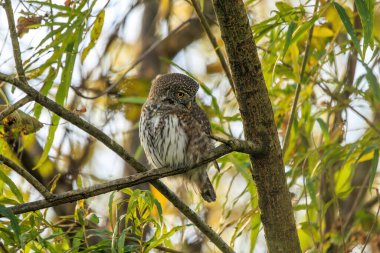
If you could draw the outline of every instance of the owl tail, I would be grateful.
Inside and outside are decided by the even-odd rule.
[[[208,202],[212,202],[216,200],[216,194],[212,184],[205,170],[203,172],[198,174],[198,180],[196,180],[196,185],[203,199]]]

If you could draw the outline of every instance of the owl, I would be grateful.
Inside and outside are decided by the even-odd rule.
[[[196,102],[196,94],[199,88],[199,84],[191,78],[185,75],[177,73],[159,75],[153,80],[149,95],[142,109],[139,126],[139,137],[143,148],[150,164],[156,169],[166,167],[175,169],[179,168],[188,167],[200,161],[208,151],[214,148],[213,140],[210,138],[211,130],[210,123],[205,112],[200,108]],[[208,202],[212,202],[216,200],[216,194],[207,173],[207,164],[180,175],[185,181],[189,183],[201,194],[202,198]]]

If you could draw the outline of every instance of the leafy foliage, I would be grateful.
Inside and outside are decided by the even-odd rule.
[[[322,1],[313,12],[315,2],[307,1],[295,5],[279,0],[265,18],[259,18],[260,1],[245,1],[246,9],[252,18],[251,27],[258,48],[279,134],[282,142],[289,137],[289,146],[283,155],[288,185],[293,196],[293,204],[302,250],[314,252],[345,252],[357,247],[372,247],[373,252],[379,236],[378,212],[380,107],[379,64],[380,18],[379,5],[372,0],[355,0],[353,6],[343,1]],[[157,5],[138,2],[122,14],[122,1],[81,1],[54,3],[47,1],[23,1],[18,21],[19,38],[24,46],[23,57],[27,78],[33,86],[39,86],[40,93],[47,96],[96,125],[119,142],[125,144],[136,158],[143,157],[141,147],[136,146],[136,132],[140,109],[148,93],[150,80],[157,74],[169,71],[182,71],[198,80],[201,87],[199,101],[211,120],[213,134],[226,138],[244,138],[238,105],[210,43],[190,29],[178,39],[174,30],[182,21],[192,17],[193,8],[184,1],[158,1]],[[10,252],[21,250],[28,252],[153,252],[157,247],[180,248],[187,252],[201,248],[206,252],[216,251],[188,224],[158,191],[123,190],[127,200],[119,200],[115,192],[108,197],[108,213],[103,202],[97,200],[77,201],[75,210],[66,205],[67,213],[55,206],[57,223],[44,210],[15,216],[4,207],[26,202],[34,198],[32,192],[3,164],[0,173],[0,216],[0,241]],[[41,177],[44,184],[57,192],[98,183],[109,178],[100,173],[111,173],[120,165],[98,145],[93,145],[93,139],[60,121],[60,116],[47,114],[40,105],[34,104],[34,117],[47,125],[35,135],[25,136],[21,128],[21,138],[15,137],[11,142],[5,138],[0,139],[1,152]],[[262,252],[260,235],[262,231],[257,194],[248,155],[233,153],[219,159],[220,172],[213,171],[213,183],[217,189],[218,201],[211,205],[200,202],[181,183],[177,190],[185,202],[198,204],[192,206],[237,252]],[[138,15],[134,13],[143,3],[145,10],[155,12],[154,18],[148,15],[141,18],[143,30],[138,40],[131,39]],[[289,124],[291,108],[298,83],[301,88],[295,118],[288,137],[285,133]],[[201,0],[200,7],[212,19],[209,2]],[[117,85],[113,85],[130,66],[135,66]],[[33,43],[28,44],[34,33],[44,34],[33,39]],[[33,120],[33,131],[42,126]],[[212,27],[214,34],[219,37],[216,27]],[[70,93],[70,87],[75,89],[76,94]],[[87,99],[101,94],[98,99]],[[30,108],[22,110],[30,113]]]

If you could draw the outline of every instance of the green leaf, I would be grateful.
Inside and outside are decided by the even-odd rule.
[[[145,103],[146,99],[146,97],[140,97],[132,96],[130,97],[122,97],[118,98],[118,101],[121,103],[132,104],[143,105]]]
[[[306,22],[300,26],[298,28],[295,32],[291,41],[291,44],[298,42],[298,41],[305,32],[310,30],[310,29],[318,19],[318,16],[315,16],[310,20]]]
[[[83,237],[84,235],[83,230],[79,230],[75,233],[72,243],[72,248],[74,251],[72,252],[79,252],[79,249],[82,244]]]
[[[4,173],[0,169],[0,178],[4,183],[8,185],[8,186],[12,192],[16,197],[19,202],[21,203],[25,202],[23,201],[23,197],[21,193],[13,181]]]
[[[325,141],[326,142],[328,143],[330,138],[328,127],[326,123],[320,118],[316,119],[316,120],[318,123],[322,131]]]
[[[371,168],[369,182],[369,186],[368,188],[370,192],[372,190],[372,186],[376,175],[379,159],[379,150],[377,149],[378,150],[374,150],[374,152],[371,164]]]
[[[352,189],[351,184],[350,186],[352,171],[351,166],[350,164],[346,164],[337,172],[336,172],[334,176],[335,180],[335,192],[338,197],[343,199],[347,198]]]
[[[283,12],[287,13],[287,12],[295,10],[294,9],[294,7],[285,2],[276,2],[275,5],[280,12],[280,13]]]
[[[105,10],[102,10],[97,16],[92,29],[90,37],[90,42],[88,46],[84,49],[82,54],[81,61],[83,63],[89,52],[95,45],[101,33],[104,22],[105,16]]]
[[[76,52],[78,51],[79,43],[81,42],[82,38],[83,31],[83,27],[79,26],[78,31],[74,30],[72,36],[76,35],[74,42],[69,43],[66,49],[66,59],[64,68],[62,72],[61,80],[61,84],[59,85],[57,93],[55,99],[59,105],[63,105],[68,93],[71,84],[73,71],[74,66],[76,57]],[[58,115],[54,114],[52,117],[51,126],[49,127],[49,131],[46,143],[45,144],[43,152],[35,168],[40,167],[47,159],[54,140],[55,134],[59,124],[60,118]]]
[[[86,220],[87,220],[93,223],[93,224],[97,224],[99,223],[99,219],[97,215],[95,213],[91,213],[86,216]]]
[[[201,13],[202,12],[204,12],[204,0],[199,0],[200,4]]]
[[[112,228],[114,229],[113,211],[113,204],[114,196],[116,192],[112,192],[110,195],[108,203],[108,207],[109,211],[108,209],[109,217],[109,222]]]
[[[371,93],[373,93],[373,97],[376,103],[380,101],[380,89],[379,84],[377,80],[378,80],[374,74],[372,70],[367,64],[363,63],[364,66],[367,72],[366,77],[367,80],[371,90]]]
[[[281,57],[284,57],[285,56],[288,49],[291,43],[291,39],[294,31],[296,27],[296,23],[292,21],[290,24],[286,35],[284,48],[283,52],[283,56]]]
[[[362,0],[355,0],[355,4],[357,8],[364,32],[363,33],[364,37],[363,54],[364,56],[366,53],[366,51],[369,45],[373,43],[373,35],[372,37],[373,31],[373,23],[374,19],[373,14],[373,9],[371,13],[368,7],[366,1]],[[368,2],[373,2],[373,0],[372,0]]]
[[[163,219],[162,213],[163,215],[162,207],[159,201],[155,198],[154,197],[154,202],[157,209],[160,221],[161,223]]]
[[[125,229],[124,229],[119,237],[117,244],[117,252],[120,253],[124,253],[125,251],[125,242],[126,234],[127,230]]]
[[[333,3],[347,31],[350,36],[353,43],[356,49],[359,53],[362,59],[363,59],[363,54],[361,50],[359,40],[355,32],[352,24],[348,15],[345,10],[342,6],[335,2]]]
[[[51,88],[56,77],[58,73],[58,72],[55,68],[51,67],[49,70],[47,77],[45,79],[44,84],[40,91],[41,94],[45,96],[46,96],[49,91]],[[34,115],[36,119],[39,119],[40,116],[43,108],[40,104],[36,103],[35,102]]]
[[[179,231],[179,230],[184,228],[184,226],[177,226],[173,228],[168,232],[162,235],[159,239],[155,240],[149,244],[147,248],[143,250],[145,251],[143,252],[150,252],[150,250],[161,244],[166,240],[172,236],[175,232]]]
[[[317,191],[315,185],[311,179],[309,178],[307,178],[306,181],[306,186],[307,190],[309,193],[310,199],[311,197],[311,201],[310,205],[316,205],[317,201]]]
[[[5,217],[9,219],[11,223],[11,227],[14,232],[19,243],[20,243],[20,239],[21,231],[19,224],[19,221],[17,217],[10,211],[4,206],[2,205],[0,205],[0,214]]]

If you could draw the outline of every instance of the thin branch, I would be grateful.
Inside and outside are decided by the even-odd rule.
[[[191,0],[193,6],[198,16],[202,26],[204,29],[216,53],[229,81],[231,87],[234,93],[235,93],[235,89],[231,73],[227,63],[223,54],[219,46],[215,37],[212,32],[208,23],[200,8],[199,3],[198,5],[197,0]]]
[[[187,171],[195,169],[227,154],[236,151],[242,151],[249,154],[256,153],[256,154],[261,152],[261,144],[250,144],[244,141],[235,140],[227,145],[223,144],[212,150],[211,150],[203,160],[189,167],[181,168],[177,169],[167,168],[153,169],[126,177],[118,179],[77,190],[70,191],[57,195],[52,196],[51,192],[48,200],[41,200],[18,205],[8,208],[15,214],[19,214],[42,209],[92,197],[114,191],[153,181],[164,177],[171,176],[187,172]],[[5,161],[6,158],[0,155],[0,160]]]
[[[26,96],[15,103],[14,104],[9,106],[5,109],[0,112],[0,121],[1,121],[6,117],[11,114],[18,109],[32,100],[30,97]]]
[[[16,68],[18,75],[21,80],[26,81],[25,73],[24,70],[22,62],[21,53],[18,39],[17,38],[17,33],[15,24],[14,19],[13,9],[12,7],[11,0],[5,0],[5,4],[3,6],[5,10],[8,22],[8,25],[13,49],[13,53],[16,66]]]
[[[341,98],[337,95],[332,92],[328,89],[319,84],[317,85],[328,95],[333,99],[339,102],[344,106],[346,106],[349,108],[365,121],[371,129],[372,128],[379,136],[380,134],[380,129],[376,127],[377,126],[366,117],[351,105],[350,104],[350,103]]]
[[[377,226],[378,220],[380,209],[380,205],[379,205],[376,213],[375,220],[371,227],[371,229],[362,248],[361,253],[362,253],[366,250],[365,249],[369,242],[370,238],[374,231],[374,230]],[[379,190],[378,189],[374,189],[376,190],[377,200],[380,202]]]
[[[181,251],[176,250],[161,246],[156,246],[155,248],[164,252],[173,253],[184,253]]]
[[[3,253],[7,253],[10,251],[7,250],[1,240],[0,243],[0,249],[1,249]]]
[[[314,24],[313,24],[309,32],[306,46],[305,50],[305,54],[302,65],[300,76],[300,80],[297,85],[296,88],[296,92],[293,104],[291,111],[289,122],[286,131],[283,147],[283,154],[285,154],[289,144],[291,132],[292,127],[295,116],[297,112],[296,111],[297,106],[301,89],[301,84],[302,84],[307,64],[310,51],[312,36],[313,36]],[[314,7],[313,16],[315,16],[318,8],[319,2],[320,1],[316,0],[315,6]]]
[[[181,251],[179,251],[172,249],[162,246],[155,246],[157,247],[153,247],[161,251],[171,253],[184,253]],[[127,236],[128,240],[128,241],[137,242],[135,243],[140,243],[140,241],[133,237],[129,236],[128,237]]]
[[[107,94],[124,80],[125,76],[139,64],[154,50],[164,41],[168,39],[168,38],[182,29],[193,19],[188,19],[188,20],[184,22],[175,29],[167,36],[161,40],[157,41],[148,48],[136,61],[132,63],[132,65],[125,70],[123,72],[119,78],[112,84],[103,91],[100,93],[94,96],[87,96],[80,92],[78,88],[71,86],[71,87],[75,92],[77,95],[83,98],[88,99],[96,99],[102,96]]]
[[[16,87],[23,91],[35,101],[56,114],[84,131],[94,137],[117,154],[130,165],[139,172],[143,172],[149,170],[127,153],[123,147],[107,135],[72,112],[66,109],[40,93],[26,83],[7,75],[0,73],[0,80],[13,84]],[[217,233],[213,230],[191,209],[174,194],[166,185],[159,181],[155,181],[151,184],[157,189],[182,213],[206,236],[223,252],[234,252],[221,238]]]
[[[40,192],[45,199],[52,199],[54,195],[42,184],[26,170],[23,168],[19,166],[11,160],[4,156],[0,154],[0,162],[4,163],[7,166],[16,172],[25,179],[36,189]]]

